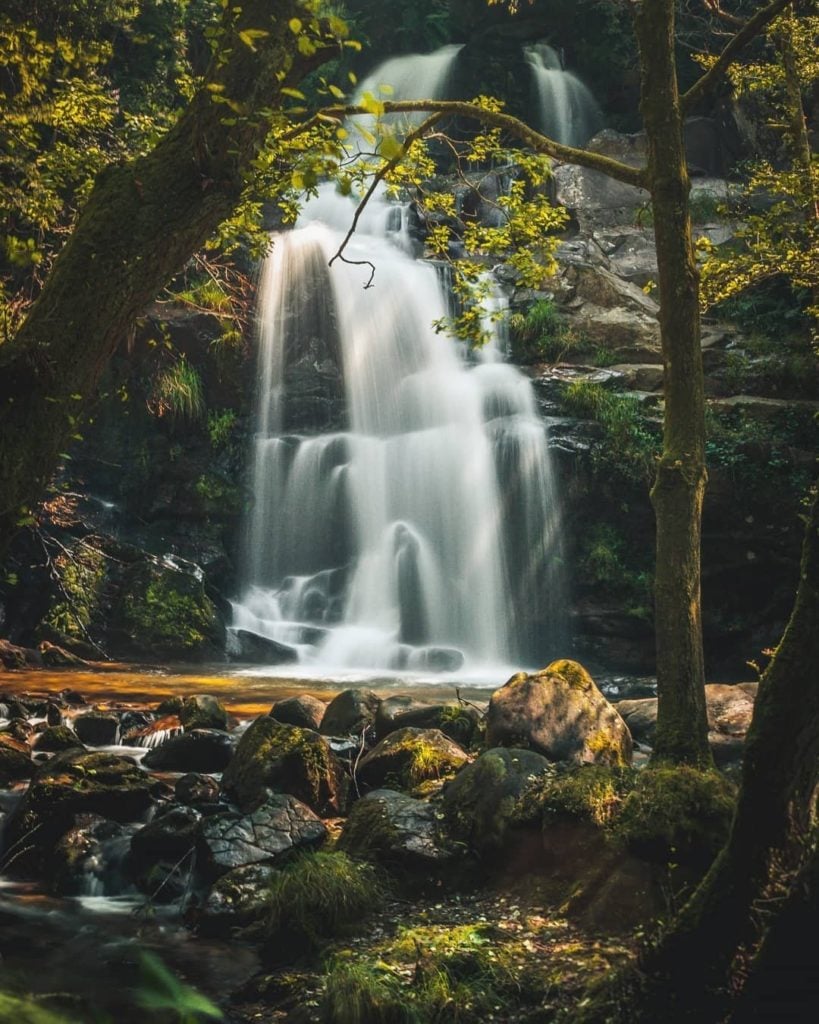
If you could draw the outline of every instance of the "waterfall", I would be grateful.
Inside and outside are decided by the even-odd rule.
[[[305,207],[296,229],[278,236],[263,271],[259,312],[259,391],[252,471],[253,506],[248,525],[243,590],[234,607],[233,631],[246,630],[290,647],[299,660],[329,674],[341,668],[438,671],[537,662],[555,654],[562,607],[559,582],[559,532],[545,427],[538,415],[529,381],[503,359],[501,336],[475,359],[460,344],[432,325],[447,314],[447,298],[437,268],[406,253],[405,215],[377,196],[344,255],[375,266],[374,286],[364,289],[370,267],[329,261],[341,242],[355,206],[327,185]],[[316,419],[306,423],[305,403]]]
[[[526,60],[530,67],[534,91],[537,102],[539,126],[546,135],[563,144],[577,146],[583,144],[602,127],[602,114],[591,92],[577,76],[564,69],[559,54],[552,48],[543,42],[524,48]]]
[[[359,102],[367,91],[377,98],[402,100],[447,98],[448,86],[455,61],[463,45],[446,45],[428,54],[409,54],[392,58],[377,66],[357,88],[353,102]],[[424,113],[403,116],[410,121],[416,122],[424,118]],[[391,89],[389,96],[378,89],[383,84]]]

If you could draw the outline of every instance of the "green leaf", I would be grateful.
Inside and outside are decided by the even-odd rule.
[[[298,35],[302,30],[303,24],[301,20],[294,17],[288,23],[289,27],[291,31],[294,35]]]

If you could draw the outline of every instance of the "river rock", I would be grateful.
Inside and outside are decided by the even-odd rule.
[[[449,863],[454,855],[452,847],[442,834],[435,807],[427,801],[416,799],[391,789],[379,789],[370,793],[355,803],[346,821],[339,842],[339,848],[354,857],[376,861],[390,867],[424,870]]]
[[[223,775],[223,788],[246,810],[263,800],[268,789],[291,794],[297,797],[322,816],[334,816],[342,813],[346,806],[350,781],[326,739],[313,730],[283,724],[269,717],[260,717],[251,724],[240,739],[234,759]]]
[[[191,696],[185,699],[179,712],[179,719],[186,730],[203,729],[209,729],[228,730],[228,719],[227,712],[223,704],[213,696],[205,694]]]
[[[326,703],[308,694],[304,694],[279,701],[274,704],[269,713],[270,717],[281,723],[315,730],[319,729],[327,707]]]
[[[30,750],[27,744],[5,733],[0,733],[0,785],[5,786],[12,782],[30,778],[34,771],[34,765],[31,759]]]
[[[440,779],[454,773],[468,761],[467,755],[459,746],[437,729],[419,729],[408,727],[391,733],[372,750],[362,758],[358,765],[357,776],[367,786],[377,788],[385,784],[394,788],[411,788],[431,779]]]
[[[72,724],[75,731],[81,742],[90,746],[105,746],[115,744],[118,737],[120,724],[118,716],[94,711],[74,718]]]
[[[122,825],[94,814],[82,814],[77,816],[72,826],[58,841],[48,859],[46,870],[49,889],[53,894],[71,896],[117,894],[125,883],[124,868],[128,839]]]
[[[375,735],[378,742],[391,733],[403,728],[410,727],[422,729],[437,729],[460,745],[465,746],[471,742],[480,716],[476,709],[458,703],[440,704],[428,704],[410,696],[395,696],[384,699],[380,704],[375,719]]]
[[[584,668],[576,662],[560,659],[536,674],[518,673],[492,695],[488,709],[486,742],[491,746],[529,747],[553,761],[617,765],[630,764],[632,755],[632,739],[624,721],[600,691]]]
[[[356,688],[343,691],[334,698],[327,707],[320,726],[320,732],[325,735],[342,736],[353,734],[360,735],[362,731],[373,725],[381,699],[371,690]]]
[[[634,740],[640,742],[652,745],[656,731],[657,715],[657,698],[644,698],[620,701],[614,706],[625,722]]]
[[[59,753],[37,770],[27,792],[8,822],[6,834],[6,852],[20,851],[13,867],[19,871],[35,871],[42,866],[43,858],[54,846],[56,842],[71,826],[76,814],[93,814],[122,823],[140,820],[152,805],[154,796],[162,787],[130,759],[98,751],[91,752],[73,749]]]
[[[183,727],[179,718],[174,714],[168,714],[141,728],[132,729],[123,735],[122,740],[123,744],[140,747],[155,747],[176,736],[183,732]]]
[[[326,828],[319,818],[304,804],[289,794],[270,794],[265,802],[249,815],[232,812],[215,815],[204,820],[201,827],[199,848],[204,869],[214,878],[234,869],[252,864],[272,864],[297,851],[313,848],[321,843],[326,835]]]
[[[57,752],[74,748],[83,748],[83,744],[76,733],[67,726],[58,725],[48,727],[35,737],[33,747],[38,751]]]
[[[546,758],[530,750],[502,747],[486,751],[473,763],[464,768],[444,789],[443,810],[446,823],[453,835],[479,853],[489,853],[502,847],[510,830],[521,826],[539,824],[542,812],[537,796],[544,777],[552,770]]]
[[[279,642],[244,629],[238,629],[234,633],[235,643],[232,656],[235,660],[266,665],[277,665],[298,662],[298,652],[296,648]]]
[[[212,805],[218,803],[220,796],[220,791],[218,782],[210,776],[191,772],[182,776],[177,782],[175,788],[175,798],[182,804],[194,807],[200,807],[204,805]]]
[[[197,921],[198,930],[201,934],[225,936],[230,934],[233,929],[245,927],[261,919],[268,911],[268,900],[271,882],[278,869],[269,864],[257,863],[234,869],[218,879],[210,891]]]
[[[233,741],[229,735],[219,730],[201,728],[176,736],[149,750],[143,760],[143,765],[151,770],[178,772],[221,772],[228,766],[233,755]]]

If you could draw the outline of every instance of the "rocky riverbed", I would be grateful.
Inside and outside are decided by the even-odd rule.
[[[442,698],[441,692],[328,688],[290,680],[265,704],[257,691],[231,693],[224,676],[208,676],[210,693],[194,692],[200,677],[145,676],[123,670],[105,673],[6,673],[0,697],[3,959],[34,993],[61,992],[56,1005],[133,1020],[122,993],[158,984],[151,950],[225,1010],[228,1020],[334,1021],[332,1005],[353,984],[380,1003],[403,1002],[427,1013],[435,1000],[455,1000],[463,1020],[546,1021],[594,975],[634,952],[634,929],[645,927],[703,872],[726,834],[733,798],[732,774],[753,709],[754,685],[709,687],[712,747],[725,772],[639,772],[649,752],[657,704],[647,688],[614,705],[579,664],[560,660],[537,674],[519,673],[498,689]],[[72,974],[67,949],[111,968]],[[431,982],[448,978],[444,996]]]

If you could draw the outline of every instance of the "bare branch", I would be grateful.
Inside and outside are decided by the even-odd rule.
[[[390,171],[397,167],[407,154],[411,145],[438,122],[443,115],[435,114],[425,120],[415,129],[406,136],[400,148],[394,157],[384,162],[375,174],[371,183],[357,207],[350,227],[338,250],[330,260],[328,265],[332,266],[337,258],[349,264],[369,265],[372,269],[369,281],[364,285],[365,289],[371,287],[375,273],[375,267],[370,261],[352,261],[345,258],[343,253],[356,230],[360,217],[379,185]]]
[[[793,0],[775,0],[759,11],[736,33],[725,47],[716,62],[681,98],[683,113],[687,114],[705,93],[719,80],[741,51],[746,46],[764,30]]]

